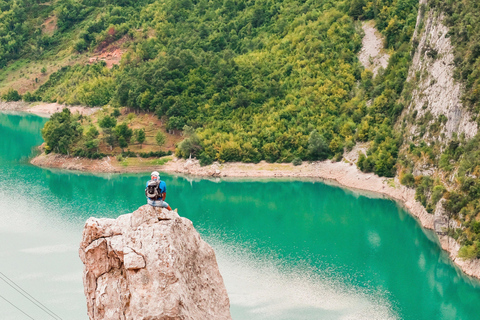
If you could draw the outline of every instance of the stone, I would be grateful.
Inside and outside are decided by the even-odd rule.
[[[229,298],[218,268],[214,251],[200,236],[190,220],[179,216],[176,212],[145,205],[131,214],[122,215],[116,219],[101,219],[89,218],[85,224],[79,254],[84,266],[83,280],[89,318],[93,320],[112,319],[231,319]]]
[[[446,123],[441,126],[441,133],[445,134],[446,140],[450,139],[454,133],[459,136],[463,133],[468,140],[478,133],[478,126],[476,122],[471,120],[473,115],[467,107],[463,105],[461,97],[463,93],[462,84],[456,81],[454,77],[455,65],[454,49],[448,36],[449,30],[445,22],[446,18],[443,13],[438,13],[433,9],[422,15],[418,15],[414,38],[418,43],[408,75],[407,81],[413,83],[412,100],[404,112],[404,116],[413,111],[417,112],[416,119],[419,119],[428,112],[432,114],[433,118],[428,124],[430,125],[442,115],[446,117]],[[407,138],[418,134],[420,127],[417,120],[409,124]],[[436,134],[427,140],[425,135],[424,139],[428,143],[432,142],[428,140],[440,139],[440,135]],[[431,51],[436,52],[435,58],[428,55]],[[419,5],[426,5],[427,0],[421,0]],[[422,32],[419,32],[422,19],[423,25]],[[416,74],[420,74],[420,79],[416,79]]]

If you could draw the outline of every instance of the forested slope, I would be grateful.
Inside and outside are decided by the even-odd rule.
[[[67,65],[52,75],[34,94],[28,94],[28,99],[97,106],[106,104],[154,112],[167,121],[168,129],[181,129],[187,125],[197,130],[195,139],[178,150],[180,155],[197,155],[205,164],[213,160],[256,162],[261,160],[289,162],[296,158],[307,160],[341,158],[344,148],[352,148],[357,141],[373,141],[368,157],[362,161],[362,169],[393,177],[401,136],[391,129],[403,107],[399,101],[411,58],[409,42],[415,26],[418,3],[412,0],[346,1],[190,1],[82,1],[61,0],[44,5],[58,18],[58,27],[52,36],[38,35],[30,28],[21,41],[26,44],[48,43],[51,52],[68,46],[74,55],[96,51],[119,39],[127,39],[127,50],[119,66],[108,70],[102,63]],[[358,19],[374,19],[392,55],[388,68],[373,80],[371,72],[362,68],[356,55],[360,48],[362,35]],[[33,5],[25,1],[17,4],[26,8]],[[28,55],[29,51],[19,50],[18,55]]]

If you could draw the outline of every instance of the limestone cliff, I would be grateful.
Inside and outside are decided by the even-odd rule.
[[[401,151],[401,155],[410,160],[413,167],[412,173],[416,176],[428,176],[442,183],[447,189],[452,190],[456,189],[457,170],[445,171],[439,167],[438,162],[441,154],[453,138],[463,136],[467,141],[478,134],[478,125],[473,114],[462,102],[462,97],[465,85],[454,79],[455,64],[454,59],[454,50],[449,35],[449,30],[445,22],[446,18],[445,13],[436,8],[429,8],[427,0],[420,0],[420,6],[415,30],[412,40],[414,49],[412,63],[409,70],[404,92],[406,107],[397,124],[398,129],[403,125],[404,133],[404,144]],[[443,205],[446,200],[442,199],[434,207],[433,215],[434,219],[433,228],[438,236],[443,249],[449,252],[450,257],[466,274],[480,278],[480,259],[465,260],[458,257],[460,245],[456,240],[449,236],[448,231],[464,228],[461,222],[447,213]],[[435,152],[431,155],[421,154],[414,157],[408,150],[411,145],[421,145],[422,143],[432,147]]]
[[[409,129],[406,133],[406,141],[414,141],[417,135],[428,142],[436,141],[444,143],[451,138],[453,134],[459,135],[464,134],[467,139],[476,135],[478,130],[477,124],[472,118],[471,112],[462,104],[461,97],[463,90],[462,85],[454,79],[454,69],[455,69],[453,49],[448,33],[449,29],[444,22],[444,13],[433,10],[425,11],[427,0],[420,0],[421,8],[419,12],[415,33],[413,37],[413,42],[416,47],[407,80],[413,88],[410,102],[403,115],[409,114],[408,125]],[[421,128],[422,123],[426,128]],[[433,125],[438,122],[438,126]]]
[[[116,220],[89,218],[85,225],[79,252],[80,257],[85,266],[83,279],[89,318],[97,320],[104,319],[230,319],[229,301],[222,277],[219,272],[214,251],[208,244],[201,239],[190,220],[181,217],[175,212],[146,205],[132,213],[120,216]]]

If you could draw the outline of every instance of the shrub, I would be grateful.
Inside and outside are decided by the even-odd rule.
[[[313,130],[310,134],[309,136],[308,145],[308,149],[310,156],[312,160],[326,160],[329,154],[329,147],[323,136],[319,134],[317,130]]]
[[[461,247],[458,253],[459,257],[463,258],[464,259],[472,259],[479,258],[480,256],[480,252],[479,247],[480,247],[478,242],[474,243],[476,244],[470,245],[465,245]]]
[[[88,43],[83,39],[79,39],[74,45],[74,49],[78,52],[80,53],[88,49]],[[42,73],[44,73],[43,71]]]
[[[22,99],[22,97],[18,92],[18,91],[11,88],[6,93],[1,96],[2,99],[6,101],[18,101]]]
[[[120,108],[114,108],[113,113],[112,111],[111,116],[116,118],[120,116],[121,114],[120,110],[118,109]]]
[[[297,157],[298,158],[294,158],[292,162],[292,163],[294,166],[298,166],[302,164],[302,159]]]
[[[164,133],[160,131],[158,131],[155,137],[157,145],[162,146],[164,145],[166,141],[166,137]]]
[[[31,102],[40,101],[41,99],[41,97],[37,95],[33,94],[29,92],[26,93],[22,96],[24,97],[22,97],[25,102]]]
[[[444,186],[442,185],[436,185],[433,189],[431,199],[433,204],[436,204],[443,196],[446,190]]]
[[[203,152],[199,155],[200,165],[203,166],[209,165],[213,163],[213,160],[208,153],[204,152]]]
[[[405,173],[401,178],[400,183],[410,188],[414,188],[415,186],[415,177],[410,173]]]

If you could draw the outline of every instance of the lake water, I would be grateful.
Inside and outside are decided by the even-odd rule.
[[[416,221],[393,201],[366,197],[354,192],[317,181],[269,180],[213,181],[162,174],[168,189],[168,202],[183,216],[189,218],[205,240],[213,246],[229,294],[233,319],[478,319],[479,282],[463,275],[449,260],[430,231],[423,230]],[[0,114],[0,279],[9,278],[63,319],[87,319],[82,280],[82,264],[77,254],[84,222],[89,216],[114,218],[133,211],[145,203],[143,188],[149,174],[121,175],[99,175],[43,169],[29,165],[28,159],[42,141],[40,131],[46,119],[31,115]],[[21,310],[34,319],[47,319],[51,318],[8,285],[0,280],[0,319],[29,319]]]

